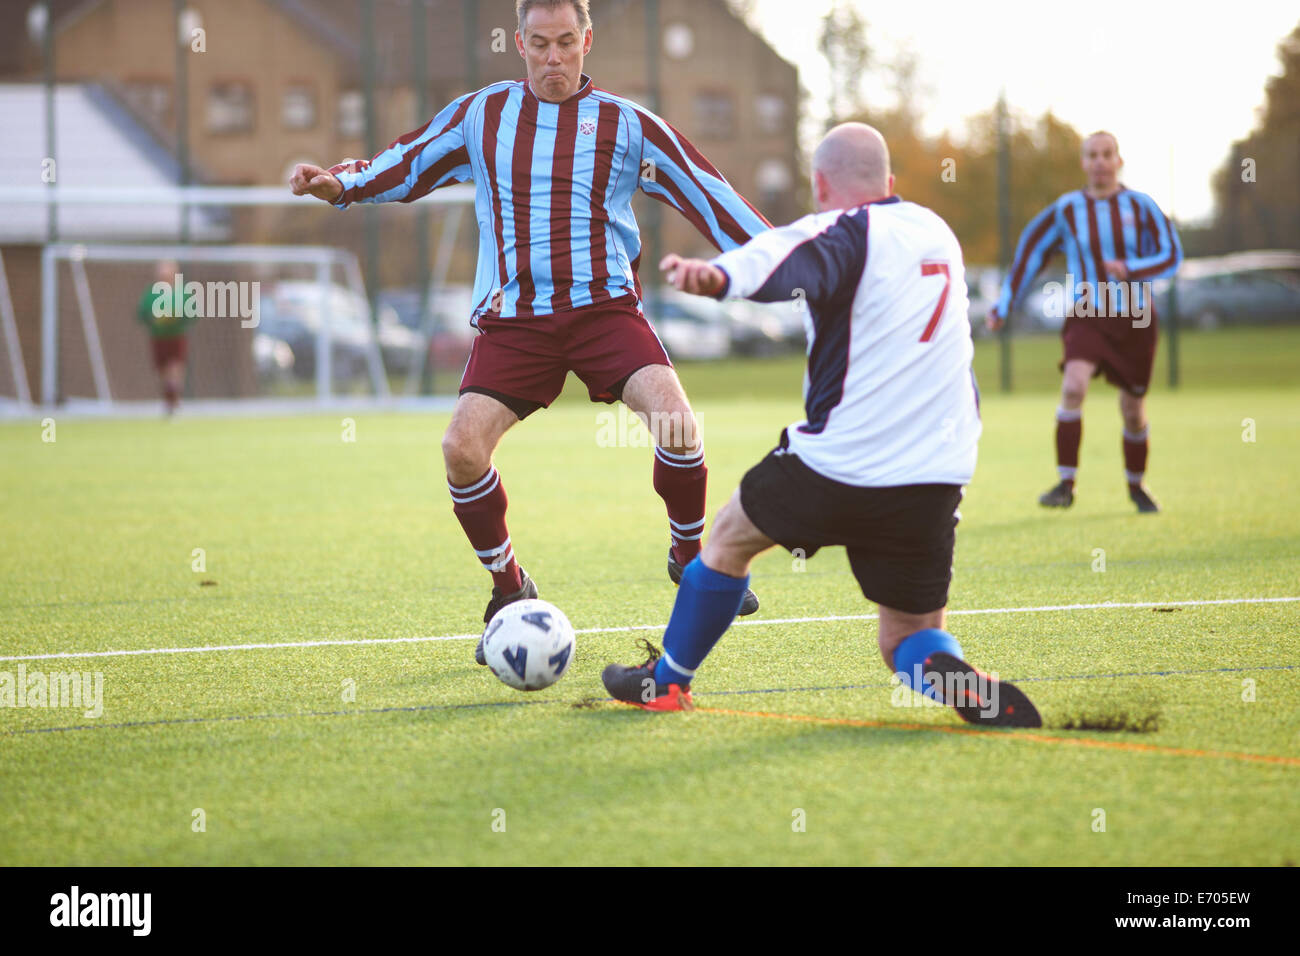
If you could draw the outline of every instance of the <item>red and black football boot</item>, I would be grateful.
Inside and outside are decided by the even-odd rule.
[[[1040,728],[1043,721],[1035,706],[1023,692],[1013,685],[978,670],[965,661],[945,652],[935,652],[924,660],[924,675],[927,682],[933,679],[944,702],[955,709],[965,722],[987,727]]]
[[[693,710],[689,684],[662,684],[655,681],[654,670],[662,652],[650,642],[642,640],[642,644],[650,654],[648,660],[640,666],[609,664],[602,673],[602,681],[607,691],[615,700],[650,711],[674,711]]]

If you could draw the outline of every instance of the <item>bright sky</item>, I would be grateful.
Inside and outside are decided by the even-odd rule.
[[[1246,135],[1254,124],[1267,78],[1281,71],[1276,46],[1300,21],[1300,5],[1293,0],[1255,0],[1226,4],[1221,0],[1094,0],[1087,4],[938,0],[888,4],[854,0],[869,26],[868,40],[877,55],[887,59],[897,48],[909,46],[918,53],[927,132],[963,130],[963,118],[991,107],[1004,86],[1011,108],[1036,116],[1049,109],[1084,133],[1103,127],[1117,133],[1126,163],[1122,178],[1127,185],[1149,193],[1184,222],[1208,218],[1214,208],[1209,178],[1226,156],[1231,142]],[[758,28],[783,57],[799,66],[801,81],[810,93],[809,110],[826,114],[829,72],[816,46],[821,19],[833,0],[756,0],[754,7]]]

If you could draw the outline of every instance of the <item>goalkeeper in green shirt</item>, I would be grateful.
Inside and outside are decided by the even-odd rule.
[[[163,261],[157,266],[155,283],[142,295],[136,315],[146,327],[151,338],[153,361],[161,379],[164,401],[169,415],[176,411],[183,387],[187,354],[186,330],[196,319],[185,314],[183,294],[178,287],[179,265],[173,261]]]

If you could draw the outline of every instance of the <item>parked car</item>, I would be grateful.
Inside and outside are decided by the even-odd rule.
[[[439,370],[454,370],[462,368],[467,360],[473,338],[479,333],[470,323],[474,303],[472,287],[461,284],[446,284],[431,290],[422,312],[420,289],[410,287],[385,290],[378,297],[384,306],[392,308],[400,326],[418,335],[419,340],[428,351],[426,366]]]
[[[757,303],[745,299],[723,303],[731,319],[731,345],[733,354],[767,356],[793,351],[803,351],[806,347],[806,308],[800,308],[795,302]]]
[[[1066,283],[1078,281],[1063,273],[1049,272],[1039,274],[1031,283],[1027,291],[1013,312],[1012,326],[1015,331],[1059,331],[1066,321],[1067,301],[1070,296]]]
[[[714,360],[727,357],[731,351],[731,319],[724,307],[716,301],[670,289],[666,289],[650,296],[643,306],[650,321],[671,358],[686,360]]]
[[[1057,332],[1063,327],[1066,317],[1067,282],[1076,281],[1059,270],[1040,273],[1030,281],[1012,311],[1010,325],[1012,332]],[[1000,297],[1002,285],[1002,271],[991,267],[971,267],[966,271],[967,291],[972,332],[977,336],[990,334],[986,322],[990,310]]]
[[[994,267],[968,267],[965,272],[969,304],[969,316],[973,335],[978,336],[991,334],[986,325],[987,316],[1000,295],[1001,279],[1001,271]]]
[[[1247,252],[1220,257],[1187,259],[1177,275],[1177,307],[1180,324],[1201,329],[1213,329],[1228,323],[1263,323],[1300,321],[1300,253],[1282,252]],[[1170,283],[1166,279],[1154,288],[1158,315],[1168,315]]]
[[[264,334],[287,343],[292,352],[294,373],[299,378],[309,380],[315,377],[317,338],[321,323],[321,310],[314,284],[298,282],[282,282],[263,289],[258,330]],[[332,302],[330,311],[331,373],[334,380],[345,384],[368,374],[367,356],[369,339],[366,329],[354,317],[350,318],[343,306]],[[308,285],[314,287],[310,297],[304,295],[300,287]]]
[[[368,304],[365,299],[347,287],[335,284],[329,287],[328,298],[333,377],[343,383],[369,375],[369,352],[372,340],[377,339],[385,370],[396,373],[408,372],[426,345],[424,337],[401,323],[395,308],[381,304],[373,332],[370,325]],[[262,301],[262,331],[288,342],[293,352],[295,372],[303,379],[315,376],[316,341],[324,311],[319,284],[311,281],[291,280],[276,283]]]
[[[261,331],[254,332],[252,347],[254,362],[259,382],[265,385],[279,384],[294,378],[294,354],[289,344],[283,340],[276,338]]]

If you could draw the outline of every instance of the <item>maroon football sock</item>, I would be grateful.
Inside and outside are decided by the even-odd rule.
[[[653,477],[653,486],[665,503],[669,520],[674,558],[680,565],[685,565],[699,554],[705,521],[707,474],[702,447],[692,454],[676,454],[656,447]]]
[[[453,502],[453,510],[481,563],[491,573],[494,585],[505,594],[517,592],[522,586],[520,570],[515,559],[506,523],[508,499],[496,467],[491,467],[479,480],[460,487],[448,482]]]
[[[1149,426],[1145,426],[1138,432],[1131,432],[1126,428],[1123,433],[1123,450],[1127,480],[1131,488],[1140,487],[1144,479],[1149,449]]]
[[[1055,436],[1058,476],[1061,480],[1069,482],[1072,487],[1076,477],[1082,432],[1081,409],[1068,410],[1064,408],[1058,408],[1056,415],[1056,427]]]

